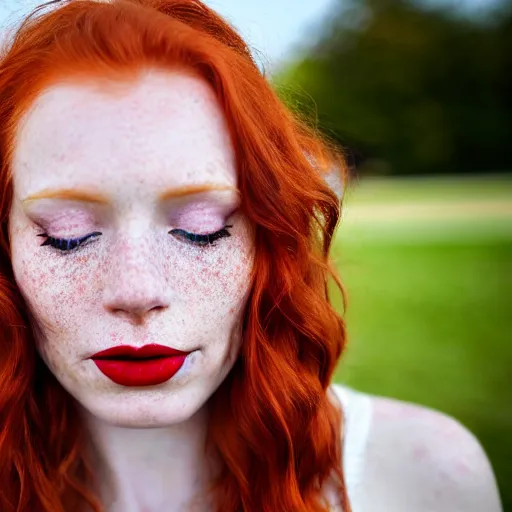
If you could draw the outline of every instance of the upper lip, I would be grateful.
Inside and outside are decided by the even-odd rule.
[[[190,353],[188,352],[180,351],[169,347],[157,344],[151,344],[140,347],[125,345],[113,347],[99,352],[91,356],[91,359],[109,358],[113,359],[117,357],[135,359],[141,359],[157,357],[184,355]]]

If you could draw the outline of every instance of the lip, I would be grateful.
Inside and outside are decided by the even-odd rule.
[[[188,354],[189,352],[180,351],[169,347],[157,344],[150,344],[140,347],[136,347],[125,345],[113,347],[97,353],[90,357],[91,359],[104,358],[116,358],[114,357],[137,359],[145,359],[154,357],[175,356]]]
[[[148,386],[161,384],[172,378],[182,366],[189,352],[185,352],[161,345],[153,344],[140,347],[135,347],[126,345],[114,347],[94,354],[91,358],[102,373],[112,381],[123,386]]]

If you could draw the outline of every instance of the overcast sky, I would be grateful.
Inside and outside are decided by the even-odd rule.
[[[295,45],[308,38],[312,27],[327,14],[331,5],[338,0],[205,0],[206,3],[230,21],[241,33],[251,47],[255,49],[263,55],[263,60],[256,55],[258,61],[263,61],[266,66],[273,67],[281,60],[287,56]],[[0,0],[0,26],[4,26],[7,21],[14,21],[45,0]],[[497,0],[423,0],[432,3],[447,3],[474,8],[493,3]]]

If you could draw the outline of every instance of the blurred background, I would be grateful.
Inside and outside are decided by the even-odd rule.
[[[351,181],[343,199],[343,216],[332,252],[349,297],[345,318],[348,324],[349,346],[336,374],[336,380],[367,392],[419,403],[442,411],[458,419],[478,437],[492,462],[506,512],[512,509],[512,249],[512,1],[364,0],[244,2],[244,6],[212,0],[210,4],[228,17],[252,43],[256,57],[285,103],[345,149],[351,169]],[[341,312],[341,298],[333,293],[333,299]]]
[[[336,380],[370,393],[389,396],[430,406],[457,418],[479,438],[491,460],[498,479],[505,511],[512,510],[512,200],[512,1],[502,0],[209,0],[205,2],[226,17],[247,39],[261,68],[286,103],[345,149],[352,177],[343,199],[343,217],[332,252],[350,299],[345,315],[348,324],[349,346],[336,374]],[[5,29],[37,3],[31,0],[0,0],[0,19]],[[332,296],[341,312],[339,296]]]

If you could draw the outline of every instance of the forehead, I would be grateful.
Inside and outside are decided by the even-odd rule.
[[[92,184],[109,189],[132,184],[134,191],[147,186],[153,188],[201,184],[208,182],[236,186],[234,155],[225,118],[213,91],[205,81],[186,72],[149,70],[134,83],[57,84],[43,91],[20,123],[13,158],[14,183],[19,194],[28,194],[35,188],[85,184]]]

